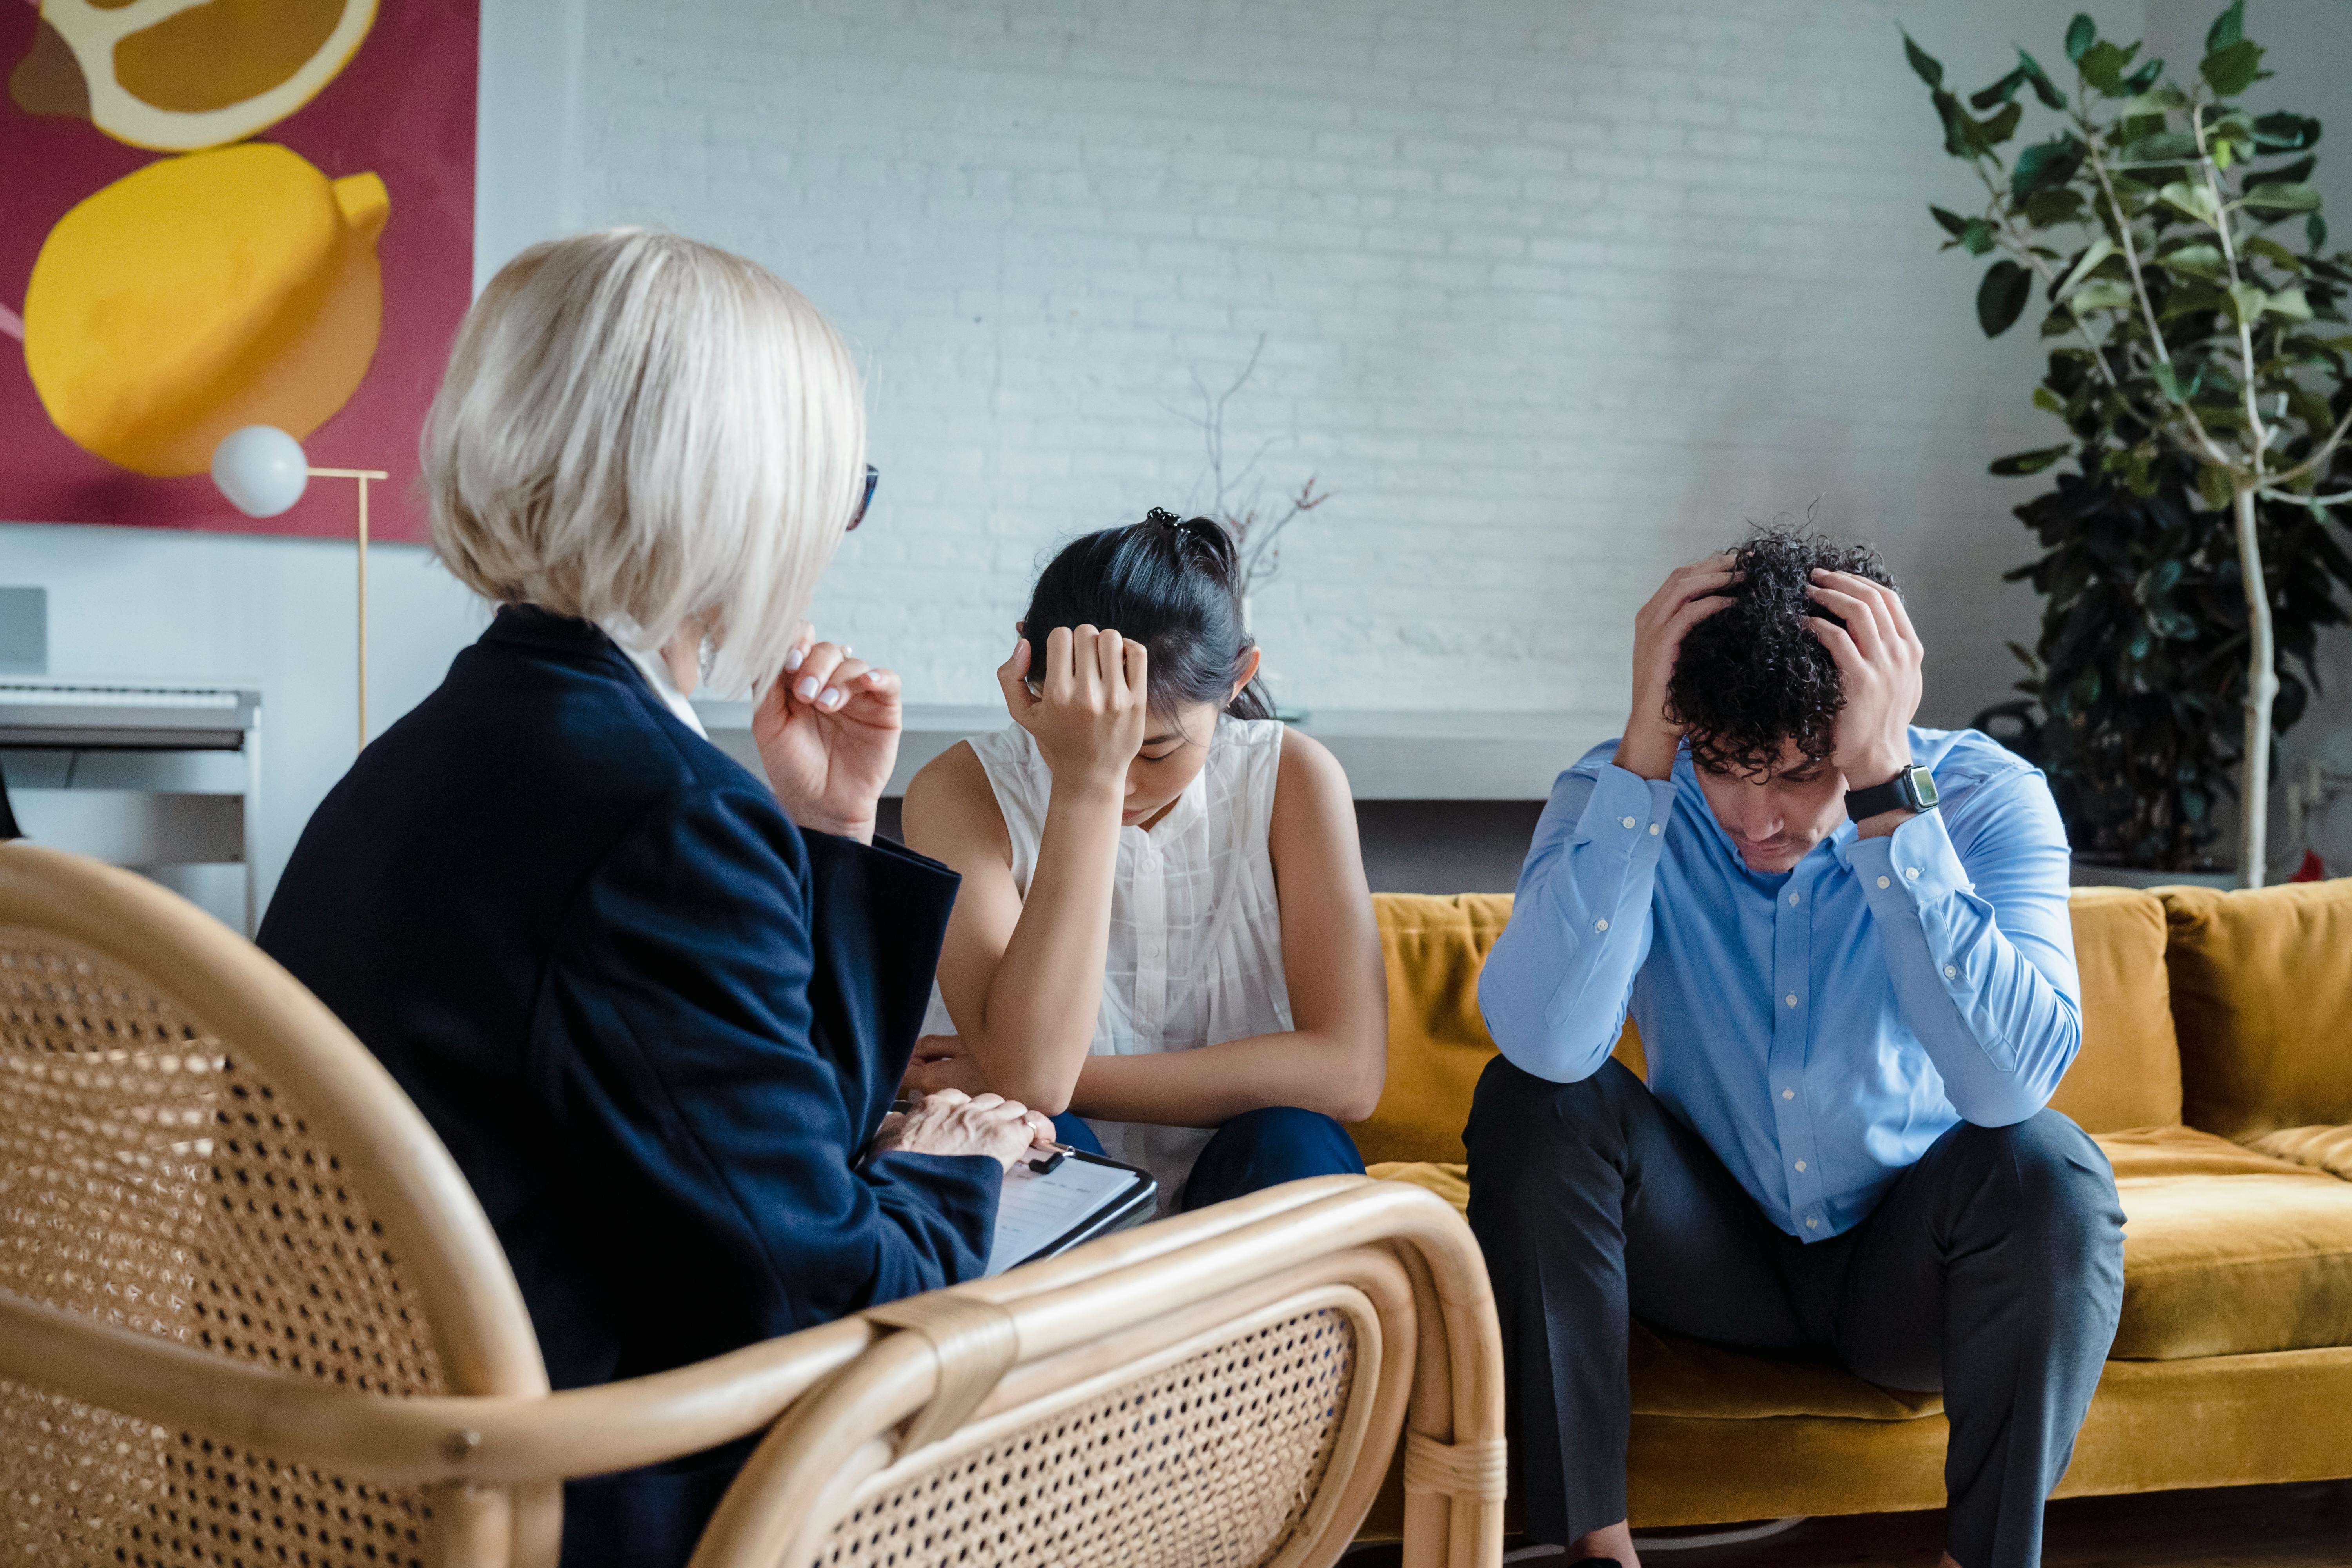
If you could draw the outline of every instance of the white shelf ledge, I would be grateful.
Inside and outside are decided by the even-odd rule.
[[[1623,714],[1564,710],[1316,710],[1297,726],[1328,746],[1347,772],[1355,795],[1360,800],[1540,800],[1548,797],[1555,776],[1592,745],[1621,731]],[[1000,707],[909,704],[897,767],[885,794],[898,796],[915,772],[961,739],[1000,729],[1008,721]],[[750,734],[750,704],[739,701],[698,701],[695,704],[715,742],[756,772],[759,766]]]

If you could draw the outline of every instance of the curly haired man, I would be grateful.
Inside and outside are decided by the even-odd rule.
[[[1947,1565],[2024,1568],[2040,1562],[2042,1504],[2064,1470],[2114,1334],[2122,1296],[2122,1218],[2109,1166],[2089,1137],[2045,1104],[2081,1042],[2063,831],[2042,776],[1981,734],[1915,728],[1924,649],[1892,581],[1871,550],[1783,531],[1762,531],[1731,552],[1676,571],[1635,617],[1633,710],[1622,740],[1597,749],[1558,780],[1519,880],[1515,913],[1481,977],[1480,1004],[1501,1054],[1481,1079],[1468,1126],[1471,1221],[1490,1264],[1505,1337],[1511,1440],[1534,1539],[1566,1544],[1570,1559],[1635,1563],[1625,1509],[1629,1321],[1759,1355],[1831,1363],[1886,1387],[1942,1391],[1948,1417]],[[1646,1050],[1647,1084],[1609,1057],[1630,1010]]]

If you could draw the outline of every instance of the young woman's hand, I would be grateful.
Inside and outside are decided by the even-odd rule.
[[[1148,648],[1114,630],[1085,626],[1054,628],[1046,638],[1043,678],[1035,693],[1030,690],[1031,644],[1024,636],[997,674],[1011,716],[1034,737],[1059,790],[1066,786],[1108,785],[1123,800],[1127,769],[1141,748],[1147,723]]]
[[[1666,716],[1667,694],[1684,636],[1695,625],[1734,602],[1721,592],[1737,579],[1732,554],[1720,554],[1675,569],[1636,616],[1633,653],[1633,706],[1615,763],[1646,779],[1662,780],[1670,774],[1682,736],[1680,728]]]
[[[754,742],[780,805],[801,828],[871,842],[878,801],[895,764],[902,723],[899,677],[853,658],[847,647],[814,640],[813,629],[803,626],[800,641],[781,674],[757,703],[751,725]]]
[[[1053,1143],[1054,1131],[1050,1119],[990,1092],[972,1097],[953,1089],[943,1089],[924,1096],[908,1113],[887,1118],[874,1142],[875,1153],[896,1152],[945,1155],[983,1154],[995,1158],[1006,1171],[1034,1147]]]
[[[918,1041],[901,1084],[901,1093],[908,1098],[950,1089],[975,1095],[986,1091],[985,1079],[960,1037],[953,1035],[922,1036]]]

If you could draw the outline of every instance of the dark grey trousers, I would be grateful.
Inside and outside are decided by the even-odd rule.
[[[2065,1468],[2116,1327],[2122,1294],[2123,1218],[2107,1160],[2074,1122],[2049,1110],[2010,1128],[1954,1127],[1933,1143],[1860,1225],[1834,1238],[1805,1246],[1769,1222],[1707,1146],[1614,1060],[1585,1082],[1555,1085],[1496,1058],[1481,1077],[1467,1130],[1471,1221],[1493,1279],[1506,1354],[1508,1434],[1531,1539],[1561,1544],[1626,1518],[1629,1316],[1662,1331],[1766,1356],[1832,1363],[1884,1387],[1943,1392],[1948,1421],[1947,1550],[1965,1568],[2032,1568],[2040,1563],[2043,1504]]]

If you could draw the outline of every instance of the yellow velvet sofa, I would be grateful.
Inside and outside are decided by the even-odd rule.
[[[2256,891],[2078,889],[2072,904],[2084,989],[2084,1045],[2053,1102],[2094,1134],[2113,1162],[2127,1221],[2126,1295],[2118,1337],[2059,1496],[2352,1477],[2352,879]],[[1629,1507],[1637,1528],[1942,1507],[1946,1426],[1939,1396],[1878,1387],[1835,1371],[1769,1362],[1635,1330]],[[1352,1130],[1372,1172],[1466,1202],[1461,1135],[1475,1082],[1495,1049],[1476,1009],[1475,977],[1511,910],[1508,896],[1379,896],[1390,993],[1388,1088],[1373,1117]],[[1365,1534],[1390,1534],[1399,1500],[1394,1477]],[[1642,1045],[1630,1025],[1616,1054],[1640,1073]]]

